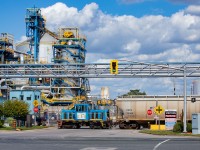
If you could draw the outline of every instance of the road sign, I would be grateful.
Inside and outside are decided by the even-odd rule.
[[[177,121],[177,110],[165,110],[165,124],[166,130],[172,130]]]
[[[150,115],[152,115],[152,110],[150,108],[148,111],[147,109],[147,114]]]
[[[158,105],[158,106],[154,108],[154,112],[158,115],[160,115],[164,112],[164,108],[160,105]]]
[[[34,107],[37,107],[39,104],[37,100],[34,100],[33,103]]]
[[[33,110],[34,112],[38,112],[38,107],[34,107]]]

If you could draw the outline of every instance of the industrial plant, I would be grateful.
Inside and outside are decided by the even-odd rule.
[[[14,42],[14,36],[8,33],[1,33],[0,40],[0,73],[0,103],[4,103],[7,100],[22,100],[29,104],[29,113],[36,124],[43,119],[48,126],[51,120],[57,123],[58,128],[74,128],[78,129],[84,126],[88,126],[92,129],[97,128],[110,129],[115,125],[119,125],[119,129],[136,128],[140,130],[141,126],[146,127],[158,121],[166,124],[166,116],[175,116],[175,118],[167,118],[169,124],[174,123],[178,120],[192,121],[191,114],[200,112],[200,102],[198,81],[193,82],[192,96],[187,96],[185,90],[184,95],[180,96],[175,95],[171,96],[120,96],[114,100],[109,99],[109,87],[102,87],[101,92],[101,97],[95,97],[90,95],[90,89],[89,78],[126,78],[157,77],[184,77],[184,87],[186,90],[186,77],[200,77],[199,63],[160,63],[152,64],[135,62],[118,64],[118,60],[111,60],[110,64],[105,63],[97,64],[85,64],[86,54],[86,36],[82,34],[78,28],[74,27],[65,27],[59,28],[57,32],[53,32],[46,28],[46,21],[39,8],[34,7],[32,8],[27,8],[25,17],[26,29],[26,34],[27,40],[17,43]],[[185,106],[188,102],[188,107]]]
[[[26,32],[27,40],[16,44],[16,46],[14,42],[14,37],[8,33],[2,33],[0,39],[1,64],[47,64],[54,63],[58,64],[79,63],[85,63],[86,51],[85,47],[86,45],[86,37],[80,33],[79,29],[74,27],[70,28],[60,28],[58,32],[54,33],[48,30],[45,25],[46,21],[41,14],[41,9],[33,7],[35,8],[28,8],[26,11],[25,24],[26,22]],[[1,78],[0,83],[0,101],[2,102],[9,99],[13,99],[24,100],[28,102],[30,107],[30,113],[34,114],[39,111],[44,114],[44,111],[49,109],[55,112],[66,106],[70,109],[73,107],[73,104],[80,100],[86,100],[87,94],[90,90],[89,82],[87,78],[25,78],[10,78],[12,79]]]

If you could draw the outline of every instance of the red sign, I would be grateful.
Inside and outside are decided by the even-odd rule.
[[[34,107],[33,110],[34,112],[38,112],[38,107]]]
[[[147,109],[147,114],[150,115],[152,115],[152,110],[150,108],[148,111]]]

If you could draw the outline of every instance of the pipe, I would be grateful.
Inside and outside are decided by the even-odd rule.
[[[46,86],[22,86],[21,89],[22,90],[26,88],[37,89],[49,89],[52,88],[50,89],[55,88],[61,89],[59,88],[66,89],[71,88],[69,89],[77,88],[81,88],[82,85],[81,80],[80,78],[80,86],[76,87],[60,87]],[[5,79],[4,78],[4,80],[5,80]]]
[[[45,89],[50,89],[50,86],[22,86],[21,89],[22,90],[26,88],[37,89],[42,89],[40,90]]]
[[[14,84],[13,80],[9,79],[1,79],[0,82],[0,87],[3,81],[4,82],[5,80],[5,82],[10,81],[12,81]]]

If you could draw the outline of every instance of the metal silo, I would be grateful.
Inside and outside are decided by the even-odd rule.
[[[194,80],[192,83],[192,93],[191,91],[192,95],[200,95],[200,80]]]
[[[102,87],[101,90],[101,99],[109,99],[109,88],[107,87]]]
[[[40,42],[39,50],[40,48],[39,55],[39,63],[43,64],[50,63],[52,62],[53,54],[52,46],[57,40],[53,37],[47,33],[45,33],[41,39]]]

